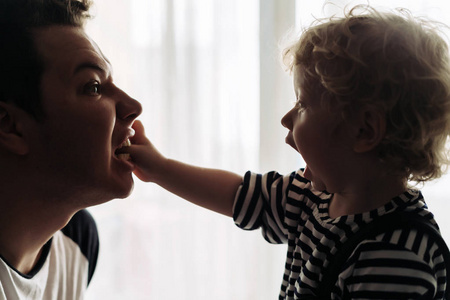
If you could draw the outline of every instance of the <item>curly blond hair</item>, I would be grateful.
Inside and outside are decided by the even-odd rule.
[[[358,6],[345,13],[345,17],[314,21],[312,26],[304,31],[299,39],[283,51],[283,61],[291,72],[296,65],[301,65],[305,70],[305,76],[318,83],[322,92],[321,98],[323,102],[340,108],[344,118],[351,116],[352,112],[367,105],[375,107],[385,114],[387,125],[386,134],[379,147],[379,158],[384,162],[389,171],[396,173],[411,181],[422,182],[440,177],[449,161],[448,143],[450,132],[450,73],[449,50],[440,30],[443,24],[421,18],[413,17],[406,9],[383,13],[367,6]]]

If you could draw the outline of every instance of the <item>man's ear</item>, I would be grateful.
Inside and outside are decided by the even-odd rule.
[[[0,147],[12,153],[19,155],[23,155],[27,154],[29,149],[28,144],[26,140],[23,135],[21,123],[23,117],[29,117],[26,112],[12,104],[0,102]]]
[[[357,153],[363,153],[368,152],[374,149],[378,146],[385,136],[386,130],[386,119],[384,115],[381,110],[371,107],[361,109],[357,116],[358,118],[357,124],[358,126],[358,130],[353,149]]]

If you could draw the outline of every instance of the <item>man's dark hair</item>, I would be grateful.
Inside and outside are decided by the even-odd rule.
[[[44,66],[40,58],[34,43],[33,29],[54,25],[65,25],[79,27],[83,27],[85,20],[89,17],[88,12],[90,4],[90,0],[1,0],[0,5],[0,101],[13,103],[38,119],[43,119],[43,113],[40,98],[40,84]]]

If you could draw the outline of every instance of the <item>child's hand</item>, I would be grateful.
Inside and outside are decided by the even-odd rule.
[[[144,131],[144,127],[140,121],[135,121],[133,128],[135,131],[135,136],[130,139],[131,145],[122,151],[130,154],[131,160],[135,165],[134,173],[141,180],[147,182],[153,182],[165,189],[193,203],[215,211],[228,216],[232,216],[232,209],[235,195],[242,181],[242,176],[227,171],[216,169],[204,168],[186,164],[176,160],[165,158],[153,145],[146,137]]]
[[[135,136],[130,139],[131,145],[127,150],[131,157],[131,161],[136,165],[136,169],[134,171],[135,175],[141,180],[147,182],[151,181],[155,181],[157,174],[163,170],[163,166],[166,159],[154,146],[145,135],[144,127],[140,121],[136,120],[132,126],[135,131]]]

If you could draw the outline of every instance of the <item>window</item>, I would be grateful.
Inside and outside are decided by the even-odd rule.
[[[247,169],[263,172],[275,169],[285,174],[302,166],[300,157],[284,143],[285,130],[280,124],[280,119],[293,103],[292,78],[283,71],[279,58],[278,43],[287,30],[310,23],[313,16],[322,17],[338,11],[337,7],[345,5],[346,1],[333,1],[339,6],[323,8],[322,1],[234,0],[141,0],[119,1],[95,0],[94,13],[95,18],[88,23],[88,31],[112,63],[116,84],[142,103],[144,111],[141,117],[148,136],[166,156],[203,166],[223,168],[243,174]],[[100,299],[217,300],[276,299],[284,270],[286,245],[270,245],[263,240],[259,231],[245,232],[234,226],[232,220],[188,203],[149,183],[141,183],[136,179],[135,191],[128,199],[116,200],[90,209],[98,224],[101,244],[98,266],[86,299]],[[446,22],[450,7],[445,0],[410,1],[372,0],[371,5],[402,6]],[[444,184],[450,182],[449,176],[426,187],[424,193],[439,222],[446,239],[450,242],[450,231],[444,214],[450,205],[444,194]]]

